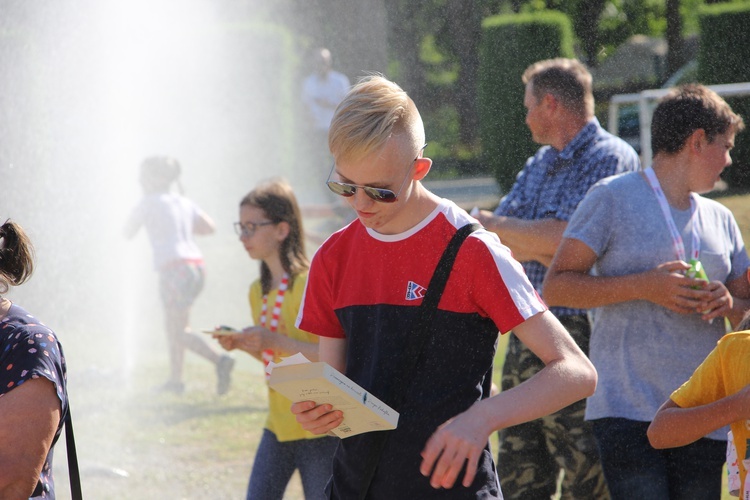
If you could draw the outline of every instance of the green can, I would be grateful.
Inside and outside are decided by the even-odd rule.
[[[690,259],[689,263],[691,267],[686,272],[687,277],[699,279],[708,282],[709,280],[707,275],[700,261],[696,259]],[[698,289],[699,287],[696,286],[692,288]]]

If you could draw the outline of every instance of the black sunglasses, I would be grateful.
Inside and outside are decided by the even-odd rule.
[[[405,177],[397,193],[389,189],[353,184],[330,180],[330,178],[335,168],[335,161],[332,167],[326,184],[331,191],[336,194],[345,197],[353,197],[357,189],[362,189],[367,196],[375,201],[385,203],[391,203],[395,202],[403,189],[409,176],[411,170],[411,166],[419,157],[418,155],[410,164]],[[426,146],[426,144],[419,150],[423,150]]]

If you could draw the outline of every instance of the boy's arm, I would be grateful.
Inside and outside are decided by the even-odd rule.
[[[701,280],[686,277],[683,273],[689,268],[688,264],[678,260],[663,263],[648,271],[618,276],[594,276],[588,273],[597,261],[597,254],[582,241],[572,238],[564,238],[545,277],[543,288],[543,298],[548,305],[582,308],[590,308],[604,306],[634,300],[647,300],[678,313],[691,314],[697,311],[703,301],[711,295]]]
[[[473,482],[480,455],[491,433],[500,429],[532,420],[554,412],[592,394],[596,386],[597,375],[594,367],[556,318],[548,310],[533,316],[513,330],[522,342],[545,363],[545,367],[531,378],[512,389],[476,403],[465,412],[444,423],[428,441],[422,453],[423,461],[421,467],[422,475],[431,476],[431,485],[436,488],[452,488],[464,463],[467,468],[462,484],[467,487]]]
[[[320,337],[318,346],[319,356],[319,360],[325,362],[342,373],[345,373],[346,369],[346,358],[347,340],[344,338],[338,338]]]
[[[654,448],[659,449],[677,447],[687,445],[730,423],[750,417],[750,384],[734,394],[704,405],[687,408],[680,407],[673,401],[669,399],[660,407],[649,427],[647,433],[649,441]]]
[[[297,420],[304,429],[315,434],[324,434],[340,425],[343,420],[343,414],[340,410],[333,411],[333,407],[329,404],[318,406],[312,401],[305,401],[292,404],[291,409]],[[327,337],[320,337],[318,348],[318,354],[319,360],[327,363],[342,373],[345,373],[346,365],[346,354],[347,340]]]
[[[502,243],[510,248],[514,257],[521,262],[536,260],[546,266],[550,265],[554,254],[560,243],[568,222],[553,218],[533,220],[528,220],[507,216],[495,215],[488,211],[482,210],[476,217],[485,228],[495,233],[499,236]]]
[[[750,283],[748,280],[747,269],[742,275],[729,282],[726,283],[727,294],[722,294],[720,289],[718,292],[718,298],[712,302],[706,302],[700,305],[707,307],[706,309],[716,309],[730,320],[733,327],[737,327],[742,320],[745,314],[750,308]],[[717,283],[713,282],[713,288],[719,288]],[[720,304],[723,299],[724,303]]]

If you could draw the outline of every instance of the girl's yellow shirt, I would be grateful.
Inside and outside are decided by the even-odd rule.
[[[322,437],[303,430],[297,422],[294,415],[290,412],[291,401],[269,387],[268,391],[269,401],[269,411],[265,426],[269,430],[274,433],[279,442]],[[295,327],[296,320],[301,304],[307,278],[307,272],[296,277],[291,287],[285,292],[277,333],[288,336],[293,339],[318,344],[318,337],[312,334],[300,330]],[[251,284],[249,298],[254,324],[259,326],[262,306],[262,294],[260,280],[256,280]],[[274,289],[269,292],[267,300],[267,321],[270,321],[278,290]],[[288,356],[296,353],[274,352],[274,361],[278,362],[282,356]]]

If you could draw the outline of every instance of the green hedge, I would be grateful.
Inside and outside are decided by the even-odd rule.
[[[750,82],[750,7],[749,3],[726,3],[702,6],[699,15],[700,34],[701,40],[698,61],[698,78],[700,82],[708,85],[741,82]],[[747,130],[737,135],[735,148],[732,153],[734,164],[722,174],[731,187],[750,188],[750,134]],[[747,126],[750,126],[750,96],[726,99],[735,112],[743,116]]]
[[[565,14],[554,11],[494,16],[484,20],[480,56],[479,92],[478,97],[483,160],[495,174],[501,190],[506,191],[512,186],[516,175],[539,146],[532,142],[530,133],[525,125],[525,110],[523,102],[525,88],[521,77],[526,68],[536,61],[557,57],[574,57],[573,46],[573,32],[569,18]]]

